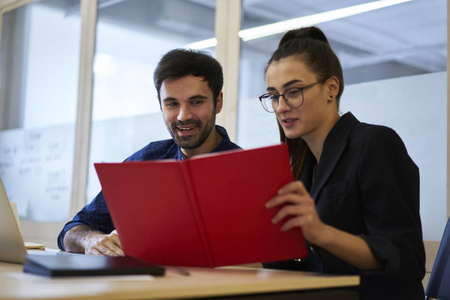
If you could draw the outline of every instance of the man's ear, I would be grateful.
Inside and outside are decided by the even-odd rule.
[[[339,79],[335,76],[331,76],[327,81],[328,87],[329,99],[335,99],[336,97],[339,92]]]
[[[217,99],[215,111],[217,115],[218,114],[221,112],[223,104],[223,92],[221,91],[218,96]]]

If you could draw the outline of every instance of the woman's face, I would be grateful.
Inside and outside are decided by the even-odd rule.
[[[308,144],[308,140],[320,134],[328,135],[327,122],[336,114],[337,110],[335,101],[330,101],[335,94],[329,87],[329,79],[321,83],[317,84],[303,91],[303,103],[300,107],[294,108],[287,105],[284,97],[279,97],[278,102],[278,107],[275,113],[278,121],[283,129],[285,134],[290,139],[302,137]],[[296,57],[288,57],[272,63],[268,68],[266,74],[267,92],[276,95],[284,94],[287,89],[292,88],[300,88],[315,83],[320,79],[306,67],[302,60]]]

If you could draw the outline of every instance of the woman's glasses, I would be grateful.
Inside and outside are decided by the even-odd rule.
[[[296,87],[287,89],[284,94],[275,95],[270,93],[266,93],[260,96],[259,99],[263,107],[267,112],[271,113],[276,112],[279,105],[279,100],[280,96],[283,97],[287,105],[288,105],[292,108],[297,108],[302,105],[304,100],[303,91],[307,89],[312,87],[321,82],[322,81],[319,81],[303,87]]]

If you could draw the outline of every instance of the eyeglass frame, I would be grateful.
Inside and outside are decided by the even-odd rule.
[[[262,94],[262,95],[258,97],[262,106],[263,106],[264,110],[265,110],[270,113],[275,113],[277,110],[279,106],[279,101],[277,102],[277,106],[275,110],[271,111],[267,110],[263,103],[263,99],[267,99],[263,97],[270,95],[277,97],[277,100],[279,100],[279,97],[283,97],[283,98],[288,106],[292,108],[297,108],[303,105],[304,101],[304,96],[303,91],[308,89],[318,84],[323,82],[323,80],[320,80],[313,83],[303,87],[294,87],[286,89],[284,93],[277,95],[276,95],[269,93]],[[288,99],[286,99],[285,94],[294,89],[299,90],[301,94],[302,98],[301,104],[297,106],[293,106],[290,104]]]

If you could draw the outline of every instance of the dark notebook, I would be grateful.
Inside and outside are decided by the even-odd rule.
[[[164,275],[165,267],[155,265],[129,256],[121,257],[93,256],[80,254],[64,254],[60,255],[25,255],[26,260],[23,268],[24,272],[51,277],[68,276],[88,276],[111,275],[116,275],[147,274],[155,276],[160,276]]]

